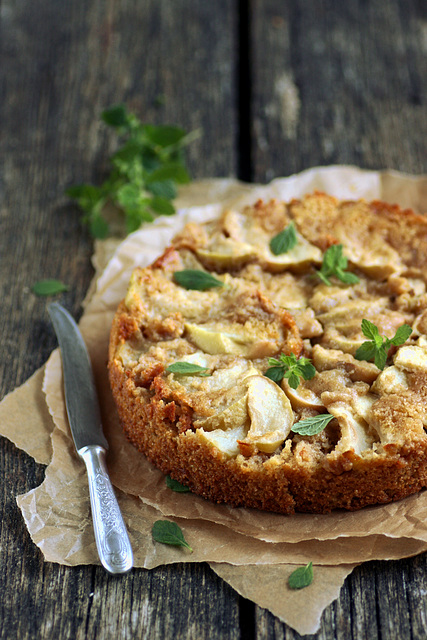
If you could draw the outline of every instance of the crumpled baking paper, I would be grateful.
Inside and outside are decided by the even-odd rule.
[[[314,168],[292,177],[276,180],[265,186],[244,184],[232,179],[202,180],[183,188],[177,203],[179,215],[169,218],[161,218],[131,235],[119,244],[115,241],[97,242],[94,258],[96,276],[87,296],[80,326],[90,353],[100,398],[104,429],[110,445],[108,465],[134,548],[136,566],[148,569],[167,563],[208,561],[214,571],[245,597],[268,609],[303,635],[317,631],[323,609],[337,597],[345,578],[358,563],[374,559],[394,559],[415,555],[427,549],[427,495],[423,492],[396,503],[366,508],[354,513],[340,512],[324,515],[299,514],[287,516],[212,504],[193,494],[178,494],[167,489],[163,475],[129,444],[120,429],[109,389],[106,366],[109,330],[116,307],[124,295],[132,268],[152,262],[187,220],[204,221],[217,217],[226,207],[241,207],[260,198],[289,200],[320,189],[343,199],[382,199],[424,213],[427,201],[427,176],[414,177],[392,172],[365,171],[352,167]],[[56,349],[43,370],[37,371],[26,383],[6,397],[0,405],[0,434],[6,436],[40,463],[48,464],[43,485],[16,499],[32,538],[42,551],[46,560],[69,565],[98,563],[90,513],[89,496],[84,465],[75,452],[67,421],[63,393],[60,355]],[[163,518],[173,519],[179,524],[194,552],[154,543],[151,536],[152,523]],[[288,577],[295,565],[314,563],[314,582],[302,591],[292,591],[287,586]]]

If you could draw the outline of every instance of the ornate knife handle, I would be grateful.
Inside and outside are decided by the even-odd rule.
[[[86,466],[88,477],[91,507],[96,544],[101,562],[105,569],[113,574],[124,573],[130,570],[133,565],[133,553],[128,535],[107,470],[105,459],[105,450],[102,446],[92,445],[78,449],[78,454],[83,460]]]

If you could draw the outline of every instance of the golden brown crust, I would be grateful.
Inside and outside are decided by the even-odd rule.
[[[324,513],[337,508],[352,509],[400,499],[427,487],[427,436],[426,370],[416,371],[390,354],[387,370],[397,391],[372,363],[358,362],[353,355],[363,340],[359,320],[370,315],[381,331],[390,337],[403,322],[415,325],[427,307],[425,289],[427,245],[427,222],[420,215],[381,203],[342,202],[320,193],[289,204],[257,202],[244,219],[224,216],[217,226],[206,229],[191,224],[150,268],[137,270],[127,297],[118,308],[112,327],[109,351],[109,378],[123,428],[131,443],[165,473],[188,486],[195,493],[213,501],[288,514],[298,511]],[[217,446],[196,426],[218,416],[248,393],[245,376],[264,374],[270,352],[312,355],[318,371],[304,398],[290,396],[296,420],[328,410],[335,418],[320,436],[285,435],[283,444],[272,451],[252,445],[247,437],[239,440],[240,448],[231,454]],[[353,270],[360,275],[360,283],[351,287],[336,284],[328,289],[313,279],[313,257],[301,267],[278,266],[268,255],[247,251],[248,239],[254,242],[250,225],[255,223],[255,232],[275,235],[293,219],[301,236],[323,251],[332,244],[341,243],[346,247]],[[204,355],[191,336],[191,326],[202,326],[220,333],[221,323],[252,336],[264,335],[265,353],[260,354],[239,345],[236,357],[218,351],[206,358],[214,374],[187,384],[165,371],[170,362]],[[186,297],[173,282],[173,271],[218,262],[215,246],[227,247],[227,270],[217,269],[228,286],[207,296],[196,292]],[[425,349],[419,329],[411,340],[423,366]],[[240,366],[235,383],[222,376],[235,366]],[[205,323],[211,308],[216,308],[215,322]],[[295,306],[285,310],[282,299]],[[374,249],[382,242],[380,256]],[[308,327],[302,337],[299,328]],[[214,385],[224,379],[224,387]],[[295,298],[296,281],[300,291]]]
[[[146,404],[136,395],[123,370],[114,362],[110,368],[110,378],[114,396],[118,402],[119,414],[127,436],[134,446],[164,473],[185,484],[195,493],[215,502],[226,502],[233,506],[246,506],[290,515],[296,511],[319,513],[325,513],[338,508],[353,510],[369,505],[397,500],[418,491],[427,485],[427,451],[409,447],[403,452],[380,459],[377,463],[364,462],[347,472],[337,465],[328,469],[320,468],[314,474],[305,469],[295,469],[288,465],[266,467],[261,464],[254,469],[237,463],[235,459],[229,460],[216,449],[204,446],[190,433],[180,432],[178,424],[182,416],[177,417],[175,405],[155,396]]]

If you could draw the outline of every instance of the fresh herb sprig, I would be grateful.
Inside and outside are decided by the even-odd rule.
[[[363,335],[369,339],[363,343],[356,351],[355,356],[356,359],[369,361],[373,359],[375,364],[380,370],[384,369],[387,359],[389,350],[391,346],[399,346],[405,343],[412,333],[412,328],[406,324],[401,325],[397,330],[393,338],[389,338],[380,335],[378,327],[367,319],[363,319],[361,325]]]
[[[271,252],[275,255],[280,255],[288,252],[295,247],[298,242],[298,238],[297,236],[294,222],[292,221],[288,226],[272,238],[270,242],[270,248]]]
[[[268,362],[271,367],[265,372],[265,376],[277,383],[281,382],[283,378],[287,379],[290,387],[296,389],[300,382],[300,378],[307,380],[309,380],[313,378],[316,372],[315,368],[308,358],[302,357],[298,359],[296,358],[295,354],[286,355],[282,353],[278,359],[274,358],[269,358]]]
[[[346,271],[348,263],[348,259],[343,254],[343,245],[339,244],[332,245],[324,252],[321,268],[316,273],[317,275],[326,285],[331,286],[332,283],[330,279],[333,275],[341,281],[346,284],[357,284],[360,280],[354,273]]]
[[[297,568],[296,570],[291,573],[288,579],[288,586],[292,589],[299,589],[304,588],[308,586],[312,583],[314,575],[312,562],[309,562],[306,566]]]
[[[158,520],[153,524],[152,531],[153,539],[158,542],[174,546],[181,546],[186,548],[192,553],[192,549],[185,539],[182,530],[175,522],[164,520]]]
[[[184,147],[198,136],[198,132],[187,135],[185,131],[177,127],[167,125],[157,126],[144,124],[123,105],[116,105],[104,111],[101,116],[104,123],[114,129],[123,141],[122,147],[110,157],[112,167],[110,175],[99,187],[87,183],[70,187],[66,192],[69,197],[75,200],[83,211],[83,222],[87,224],[92,235],[98,238],[105,238],[110,231],[105,215],[106,206],[111,204],[124,214],[126,230],[127,234],[139,228],[142,222],[149,222],[159,215],[171,215],[176,211],[171,201],[176,197],[177,185],[189,182],[190,178],[184,164],[183,153]]]

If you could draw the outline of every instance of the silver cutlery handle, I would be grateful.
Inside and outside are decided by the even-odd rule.
[[[93,522],[96,544],[101,562],[105,569],[113,574],[124,573],[130,570],[133,565],[133,556],[132,549],[128,535],[112,485],[109,477],[105,459],[105,449],[97,444],[78,449],[78,454],[83,460],[86,466],[88,478]]]

